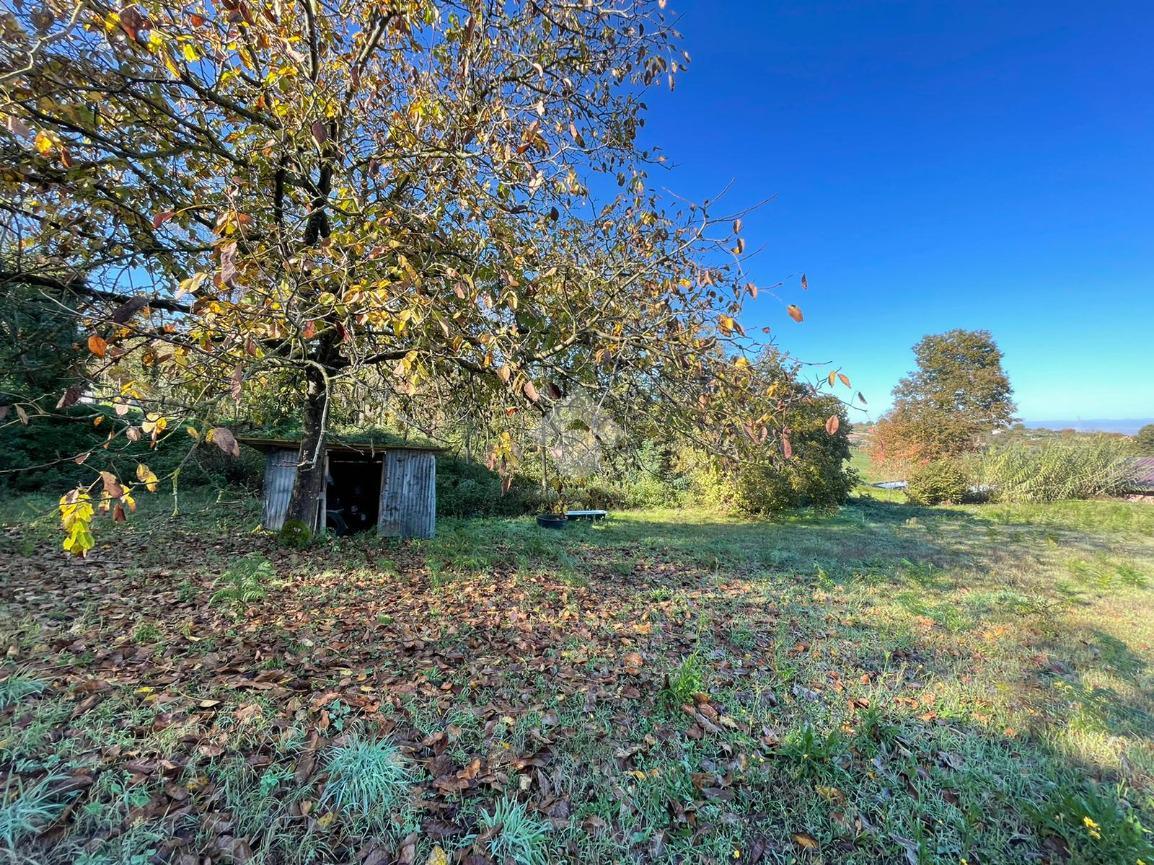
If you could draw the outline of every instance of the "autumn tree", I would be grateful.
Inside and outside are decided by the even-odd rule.
[[[76,310],[90,356],[86,384],[61,393],[57,405],[73,403],[86,391],[123,408],[123,423],[104,432],[107,444],[123,437],[163,438],[184,422],[193,436],[233,450],[236,440],[217,420],[256,388],[277,391],[298,414],[304,434],[290,515],[316,525],[330,417],[343,405],[433,399],[486,432],[494,465],[509,465],[517,454],[500,425],[584,390],[612,402],[659,394],[666,423],[706,437],[722,452],[752,430],[732,392],[743,333],[737,319],[744,298],[757,292],[741,275],[740,222],[691,206],[669,211],[652,191],[645,171],[659,156],[637,148],[644,87],[672,81],[686,61],[660,3],[535,1],[504,3],[364,0],[108,4],[49,1],[12,6],[1,15],[3,232],[17,255],[0,270],[0,287],[28,286],[83,298]],[[130,493],[127,483],[103,472],[103,505]],[[751,428],[756,437],[780,436],[770,417]],[[68,505],[83,506],[89,491],[78,488]]]
[[[979,446],[983,435],[1009,426],[1013,422],[1015,410],[1010,382],[1002,366],[1002,353],[988,331],[955,329],[942,334],[926,336],[914,346],[917,368],[898,383],[893,392],[895,405],[877,424],[871,439],[871,454],[876,461],[893,465],[908,466],[971,451]]]

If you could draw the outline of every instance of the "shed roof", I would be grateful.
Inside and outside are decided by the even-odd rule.
[[[404,450],[434,452],[443,452],[445,448],[437,446],[400,439],[368,438],[364,439],[345,439],[331,440],[326,443],[326,452],[365,456],[373,456],[390,451]],[[255,437],[239,436],[238,441],[262,451],[276,450],[299,449],[302,441],[301,437]]]

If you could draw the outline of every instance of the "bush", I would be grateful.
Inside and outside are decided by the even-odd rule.
[[[199,446],[186,461],[192,441],[180,431],[162,439],[154,450],[147,438],[131,444],[121,436],[107,451],[101,448],[100,432],[124,421],[108,408],[79,404],[52,414],[32,416],[29,424],[11,423],[0,425],[0,466],[9,471],[0,472],[0,488],[20,492],[47,490],[59,495],[80,483],[90,483],[100,469],[108,469],[122,478],[133,479],[137,463],[146,463],[159,478],[166,478],[179,467],[181,487],[241,485],[258,490],[263,475],[264,458],[252,448],[243,447],[239,458],[226,455],[214,446]],[[92,450],[93,456],[82,464],[76,464],[74,457]],[[93,425],[99,417],[100,426]]]
[[[850,426],[839,403],[831,398],[822,398],[805,405],[793,407],[790,421],[792,456],[788,459],[777,453],[777,443],[771,444],[745,461],[733,463],[698,454],[687,457],[693,482],[692,491],[695,498],[707,505],[752,515],[769,515],[800,507],[832,510],[843,504],[858,482],[858,474],[847,464],[850,457],[848,437]],[[839,416],[839,429],[832,435],[825,430],[826,418],[834,414]]]
[[[285,521],[277,536],[282,546],[291,549],[303,550],[310,546],[313,540],[313,533],[311,529],[303,520],[291,519]]]
[[[537,483],[523,476],[515,476],[509,489],[503,492],[501,476],[478,463],[452,456],[442,456],[437,459],[436,491],[437,499],[437,514],[441,517],[514,516],[539,512],[545,509],[545,497]]]
[[[990,487],[993,497],[1000,501],[1026,503],[1047,502],[1121,494],[1134,478],[1133,450],[1125,440],[1103,435],[1087,435],[1038,443],[1014,442],[990,451],[982,463],[982,481]]]
[[[931,505],[947,503],[954,504],[962,502],[967,498],[970,488],[970,481],[968,473],[956,460],[941,459],[924,464],[917,469],[909,476],[906,494],[909,501],[916,504]]]
[[[1154,456],[1154,424],[1145,424],[1137,433],[1135,437],[1135,443],[1140,454]]]

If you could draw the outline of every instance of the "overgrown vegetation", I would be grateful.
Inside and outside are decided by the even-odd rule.
[[[1058,439],[1049,439],[1039,444],[1018,442],[991,448],[982,461],[982,481],[990,487],[997,500],[1024,503],[1083,499],[1118,494],[1126,490],[1134,477],[1133,450],[1124,438],[1098,435],[1080,435]]]

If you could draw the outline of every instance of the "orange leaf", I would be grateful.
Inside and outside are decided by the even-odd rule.
[[[847,387],[851,387],[851,383],[849,378],[843,373],[838,373],[838,379]]]
[[[800,308],[797,305],[791,304],[787,308],[787,312],[791,318],[792,318],[797,322],[802,322],[804,317]]]
[[[107,342],[97,334],[93,334],[88,337],[87,345],[90,352],[94,355],[100,358],[104,358],[107,350]]]
[[[840,426],[840,418],[836,415],[831,415],[826,421],[825,426],[826,432],[831,436],[837,433]]]
[[[216,427],[211,430],[209,435],[211,440],[221,451],[234,457],[239,457],[239,445],[234,435],[228,428],[222,427]]]
[[[158,229],[175,215],[173,211],[165,211],[156,214],[153,218],[152,225],[154,229]]]

